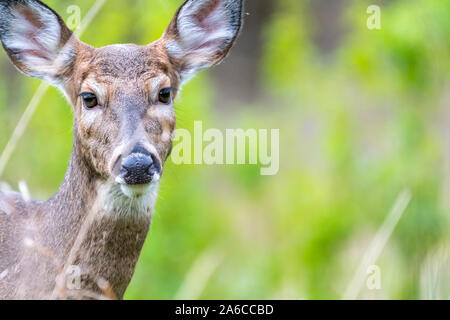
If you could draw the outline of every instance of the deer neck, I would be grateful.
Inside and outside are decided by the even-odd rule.
[[[83,156],[78,144],[74,142],[74,147],[66,176],[57,194],[41,206],[45,217],[43,235],[44,241],[55,255],[63,270],[69,268],[78,267],[81,272],[84,284],[83,289],[98,291],[98,281],[107,280],[117,297],[121,298],[130,281],[141,250],[148,232],[157,191],[157,185],[150,187],[147,194],[138,198],[130,198],[122,193],[119,186],[102,178],[95,174]]]

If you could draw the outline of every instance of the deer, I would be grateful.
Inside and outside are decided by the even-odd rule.
[[[243,17],[243,0],[187,0],[181,5],[160,39],[143,46],[134,44],[116,44],[95,48],[79,40],[56,12],[39,0],[0,0],[0,39],[5,52],[17,69],[26,75],[46,81],[63,93],[73,110],[73,147],[67,171],[59,190],[48,201],[36,201],[11,191],[0,191],[0,299],[84,299],[113,298],[122,299],[131,280],[143,245],[149,231],[164,164],[170,155],[174,138],[176,125],[174,102],[184,84],[198,72],[222,62],[234,44],[241,30]],[[69,286],[70,270],[77,270],[79,278],[76,286]]]

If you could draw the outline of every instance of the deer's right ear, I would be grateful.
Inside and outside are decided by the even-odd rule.
[[[51,9],[40,1],[36,0],[2,0],[0,3],[0,38],[3,46],[10,58],[17,68],[26,74],[46,81],[55,86],[61,86],[65,81],[69,75],[71,66],[74,60],[76,47],[78,41],[60,17]]]
[[[230,50],[241,28],[243,0],[187,0],[177,12],[171,23],[162,38],[165,48],[171,59],[175,64],[179,72],[181,82],[187,81],[198,71],[212,66],[222,61]]]

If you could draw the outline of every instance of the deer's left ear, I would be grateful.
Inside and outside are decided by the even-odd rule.
[[[222,61],[226,56],[233,44],[241,28],[242,22],[242,9],[243,5],[242,0],[187,0],[177,12],[171,23],[162,38],[166,50],[170,57],[174,62],[180,74],[181,82],[187,81],[198,71],[212,66]]]
[[[64,23],[62,19],[51,9],[40,1],[36,0],[0,0],[0,38],[3,46],[12,61],[19,70],[30,76],[45,80],[51,84],[59,87],[64,81],[69,68],[73,61],[78,40]]]

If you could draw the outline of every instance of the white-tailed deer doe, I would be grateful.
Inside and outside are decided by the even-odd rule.
[[[242,0],[188,0],[180,8],[160,40],[145,46],[126,44],[94,48],[78,40],[54,11],[39,0],[0,0],[0,36],[3,47],[16,67],[27,75],[45,80],[62,91],[72,105],[74,113],[73,149],[68,170],[59,191],[49,201],[41,202],[24,199],[20,193],[0,192],[0,299],[49,299],[111,297],[122,298],[135,270],[135,266],[148,231],[164,162],[170,154],[175,127],[173,101],[182,84],[188,80],[198,71],[212,66],[223,60],[232,46],[241,28],[242,14]],[[67,286],[67,273],[74,268],[81,272],[79,287]]]

